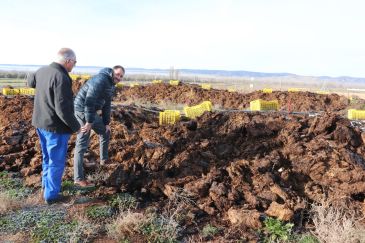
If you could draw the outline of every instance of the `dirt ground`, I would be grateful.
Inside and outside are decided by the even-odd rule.
[[[144,103],[145,102],[156,104],[164,104],[168,102],[177,104],[194,105],[206,100],[210,100],[216,107],[224,109],[245,109],[249,108],[249,102],[257,99],[272,100],[278,100],[281,110],[303,112],[320,111],[333,112],[342,111],[348,107],[350,102],[347,97],[334,94],[324,95],[307,92],[290,92],[274,91],[271,93],[264,93],[260,91],[249,93],[228,92],[227,90],[217,90],[219,89],[205,90],[198,85],[184,84],[177,86],[173,86],[166,84],[149,84],[150,85],[117,88],[117,96],[115,100],[123,102],[127,101],[131,102],[136,101]]]
[[[309,205],[314,202],[330,201],[338,205],[345,206],[360,213],[364,210],[365,186],[365,134],[360,123],[354,123],[339,115],[345,111],[349,104],[347,98],[335,94],[327,95],[319,95],[306,92],[300,93],[274,92],[268,95],[257,92],[246,94],[231,93],[217,90],[205,91],[196,86],[186,85],[176,88],[162,84],[151,86],[118,89],[116,101],[142,98],[156,104],[166,100],[176,103],[196,104],[204,100],[209,100],[223,108],[236,109],[246,108],[251,100],[261,98],[269,100],[278,99],[283,110],[287,106],[296,111],[325,111],[319,116],[297,115],[271,112],[265,113],[236,111],[206,113],[195,121],[182,121],[172,126],[159,126],[157,114],[142,107],[117,105],[113,108],[111,125],[112,135],[110,146],[110,163],[104,167],[97,169],[97,173],[105,177],[97,182],[100,189],[96,192],[97,196],[117,191],[128,192],[142,199],[142,204],[155,204],[161,208],[166,207],[166,200],[180,191],[195,203],[183,209],[188,216],[184,221],[186,235],[197,234],[193,226],[213,221],[226,231],[238,224],[243,227],[245,240],[257,240],[256,230],[262,226],[262,219],[269,215],[285,221],[292,221],[304,228],[310,223],[306,215]],[[0,171],[20,171],[28,186],[40,187],[41,153],[37,134],[31,124],[33,101],[30,97],[0,97]],[[86,163],[98,162],[99,148],[98,137],[93,134],[89,152],[86,156]],[[75,136],[70,140],[65,178],[72,179],[72,158]],[[96,168],[86,168],[87,173],[95,172]],[[238,235],[231,233],[231,239],[238,239]]]

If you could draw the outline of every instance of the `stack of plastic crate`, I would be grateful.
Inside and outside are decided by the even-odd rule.
[[[201,84],[202,89],[209,90],[211,89],[211,84]]]
[[[250,102],[250,110],[253,111],[264,111],[273,110],[277,110],[279,109],[279,105],[277,100],[267,101],[259,99]]]
[[[353,109],[349,109],[348,112],[348,119],[355,120],[365,120],[365,110],[359,110]]]
[[[179,80],[171,80],[170,79],[169,84],[174,86],[178,86],[180,82]]]
[[[265,88],[261,91],[264,93],[272,93],[272,89],[270,88]]]
[[[180,119],[180,111],[176,110],[166,110],[164,111],[159,113],[159,125],[172,125],[179,121]]]

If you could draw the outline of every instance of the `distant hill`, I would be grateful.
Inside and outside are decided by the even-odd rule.
[[[180,75],[185,76],[204,76],[228,78],[231,77],[243,78],[259,80],[263,79],[268,80],[276,81],[281,80],[291,81],[310,82],[334,82],[343,84],[347,83],[365,84],[365,78],[357,77],[342,76],[338,77],[322,76],[306,76],[298,75],[290,73],[275,73],[255,72],[240,70],[235,71],[223,70],[213,70],[191,69],[177,69]],[[126,68],[127,74],[131,75],[136,74],[165,75],[169,75],[170,69],[157,69],[135,68]],[[31,72],[36,70],[43,65],[28,65],[6,64],[0,64],[0,71],[18,71]],[[103,67],[95,66],[76,66],[73,71],[75,73],[87,73],[94,74],[98,72]]]

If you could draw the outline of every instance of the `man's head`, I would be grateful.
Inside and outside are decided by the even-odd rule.
[[[65,69],[70,73],[76,64],[76,56],[73,50],[69,48],[62,48],[58,51],[57,56],[57,60],[55,61],[65,67]]]
[[[121,66],[119,65],[117,65],[113,67],[114,75],[114,83],[116,83],[120,82],[123,78],[125,73],[125,69]]]

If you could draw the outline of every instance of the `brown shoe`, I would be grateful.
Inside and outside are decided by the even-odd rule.
[[[76,181],[75,180],[74,185],[80,188],[88,188],[95,187],[95,184],[92,183],[86,180],[81,180],[83,181]]]

